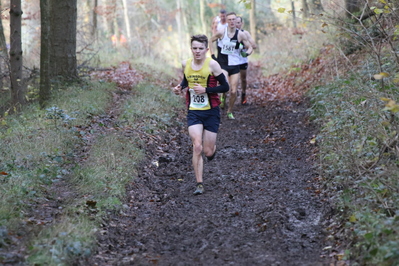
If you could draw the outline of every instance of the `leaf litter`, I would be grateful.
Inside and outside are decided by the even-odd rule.
[[[127,186],[127,196],[122,209],[111,213],[105,218],[97,237],[98,246],[92,256],[77,259],[73,265],[298,265],[330,265],[329,250],[323,250],[324,244],[326,220],[331,211],[328,201],[318,186],[319,179],[315,161],[317,148],[312,141],[318,128],[310,122],[307,113],[308,103],[304,93],[323,72],[323,61],[319,58],[310,64],[302,66],[298,72],[279,74],[268,77],[262,77],[261,62],[251,63],[248,70],[248,105],[240,105],[238,99],[235,109],[236,120],[227,120],[225,110],[221,110],[222,120],[217,142],[217,155],[213,161],[204,163],[204,180],[205,194],[194,197],[195,178],[191,164],[191,143],[185,126],[185,112],[180,113],[176,125],[164,130],[157,136],[143,133],[140,137],[145,140],[146,158],[140,167],[138,176]],[[95,135],[105,130],[114,130],[121,102],[126,91],[143,79],[143,75],[136,71],[127,63],[123,62],[119,67],[96,73],[96,78],[118,83],[118,91],[114,92],[114,101],[107,111],[108,115],[93,118],[92,124],[78,128],[85,132],[79,157],[84,162]],[[58,197],[36,202],[34,214],[29,221],[44,226],[61,212],[60,207],[76,195],[61,180],[47,190],[57,192]],[[23,231],[30,231],[28,222],[12,244],[0,249],[8,257],[10,264],[23,261],[24,247]],[[125,135],[133,134],[131,127],[124,127]],[[96,202],[86,201],[89,207],[95,208]]]
[[[261,62],[251,63],[248,72],[248,105],[240,105],[238,99],[235,109],[236,120],[227,120],[225,110],[221,110],[222,120],[217,142],[217,155],[213,161],[204,163],[204,180],[205,194],[194,197],[195,179],[191,163],[191,143],[185,126],[185,113],[180,114],[178,123],[151,140],[146,147],[147,160],[140,167],[139,176],[128,185],[125,208],[121,211],[116,211],[104,222],[102,230],[98,237],[98,250],[91,258],[79,260],[78,264],[105,265],[296,265],[329,265],[330,258],[323,245],[325,236],[324,229],[327,217],[331,210],[328,201],[318,186],[319,179],[315,161],[317,148],[312,141],[318,128],[310,122],[307,111],[308,103],[304,93],[323,72],[323,61],[319,58],[310,64],[302,65],[300,72],[279,74],[267,78],[262,76]]]

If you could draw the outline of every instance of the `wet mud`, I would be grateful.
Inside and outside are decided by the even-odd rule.
[[[235,120],[227,120],[225,110],[221,110],[222,120],[217,142],[217,153],[214,160],[208,162],[204,159],[204,194],[194,196],[195,179],[191,163],[191,143],[185,125],[185,116],[181,115],[177,124],[169,133],[159,137],[157,145],[148,146],[147,159],[141,168],[139,176],[128,186],[128,194],[124,208],[110,215],[98,237],[98,249],[95,255],[77,264],[104,265],[311,265],[329,265],[322,253],[324,237],[323,230],[323,221],[329,209],[328,203],[320,198],[317,192],[317,172],[315,166],[315,148],[310,141],[318,129],[309,121],[306,99],[298,103],[275,101],[260,104],[236,105]]]

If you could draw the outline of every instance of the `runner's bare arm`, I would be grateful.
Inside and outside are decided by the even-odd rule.
[[[253,49],[256,49],[257,47],[257,46],[251,35],[248,31],[244,31],[246,34],[247,38]]]
[[[185,74],[183,78],[183,79],[179,85],[178,85],[173,88],[173,92],[177,95],[181,93],[182,90],[188,86],[188,82],[185,76]],[[182,61],[182,66],[183,72],[184,74],[184,70],[186,65],[186,61]]]
[[[246,54],[247,52],[247,55],[249,55],[253,52],[253,48],[248,39],[247,40],[247,35],[243,32],[239,31],[238,37],[238,41],[243,43],[245,45],[243,46],[247,48]]]
[[[212,45],[215,41],[223,36],[221,31],[219,31],[211,37],[209,43],[209,50],[211,55],[215,54],[214,53],[213,49],[213,45]]]
[[[211,33],[214,34],[216,34],[214,33],[218,30],[216,30],[217,26],[217,20],[215,16],[212,21],[211,28]]]
[[[218,62],[214,60],[211,60],[209,64],[210,69],[213,75],[216,77],[222,73],[223,73],[222,69]]]

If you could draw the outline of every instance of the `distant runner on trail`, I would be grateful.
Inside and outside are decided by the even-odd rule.
[[[227,112],[227,119],[235,119],[233,115],[233,109],[237,95],[236,96],[240,69],[240,51],[239,46],[242,42],[247,49],[247,52],[243,52],[241,56],[247,57],[252,53],[253,49],[247,38],[247,35],[243,32],[237,29],[236,24],[236,15],[233,11],[226,14],[228,26],[226,29],[219,31],[211,37],[210,42],[212,43],[218,40],[218,49],[217,60],[223,70],[228,77],[231,92],[229,94],[229,102]],[[222,103],[220,108],[224,108],[224,106],[226,97],[224,93],[221,98]],[[213,59],[214,57],[214,53],[211,44],[210,46],[210,51]]]
[[[241,96],[241,104],[243,105],[247,103],[246,93],[247,85],[247,77],[248,59],[249,58],[244,55],[247,51],[247,47],[244,46],[243,43],[240,43],[240,71],[241,87],[242,91]],[[256,44],[249,32],[243,29],[242,28],[244,23],[242,17],[238,16],[236,20],[236,27],[247,35],[247,38],[253,49],[257,48]],[[241,55],[243,54],[244,56]]]
[[[220,108],[219,110],[220,101],[218,93],[226,93],[229,89],[229,85],[223,72],[219,64],[214,60],[205,56],[208,51],[208,39],[206,35],[195,35],[191,37],[191,50],[194,57],[182,62],[184,77],[180,85],[173,88],[173,92],[178,95],[186,88],[186,102],[188,109],[187,119],[188,129],[193,145],[193,152],[192,161],[197,184],[194,193],[196,195],[204,193],[203,180],[203,161],[202,152],[210,162],[214,157],[216,152],[216,145],[217,134],[220,123]]]
[[[221,9],[218,16],[214,17],[212,22],[211,29],[212,35],[216,34],[218,32],[216,31],[222,30],[227,27],[226,14],[226,10],[222,9]]]
[[[228,25],[226,18],[226,11],[225,9],[221,9],[219,12],[219,15],[213,18],[211,28],[212,36],[218,32],[224,30]],[[218,43],[217,41],[216,44],[216,48],[217,50]]]

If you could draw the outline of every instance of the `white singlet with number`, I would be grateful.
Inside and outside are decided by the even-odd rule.
[[[231,55],[235,53],[237,41],[235,40],[223,39],[222,42],[221,52],[222,54]]]
[[[240,64],[239,51],[240,50],[235,48],[239,46],[237,45],[238,33],[238,29],[236,29],[236,31],[233,37],[229,39],[228,32],[228,28],[226,28],[225,31],[224,35],[222,39],[220,39],[219,44],[221,55],[223,55],[223,57],[227,56],[227,60],[223,59],[222,62],[228,61],[228,65],[231,66],[235,66]]]
[[[207,109],[208,106],[210,106],[209,101],[208,93],[196,94],[193,89],[189,89],[190,97],[191,98],[190,105],[190,109],[193,110],[198,110]]]

